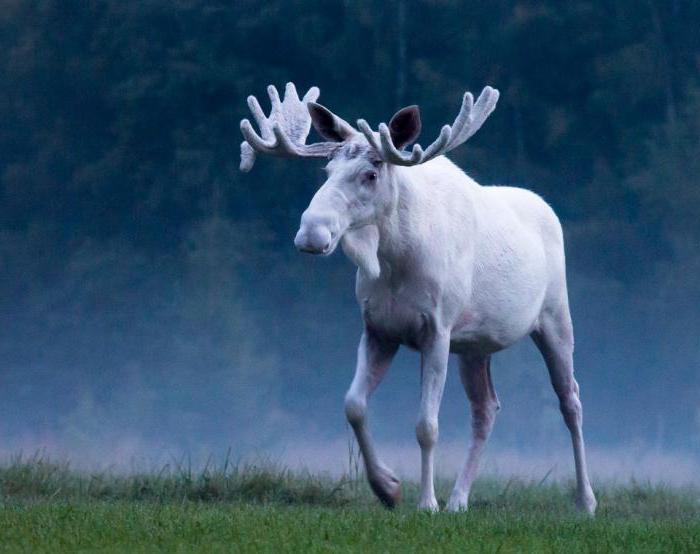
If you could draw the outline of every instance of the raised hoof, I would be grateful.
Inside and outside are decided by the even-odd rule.
[[[391,509],[401,502],[402,498],[402,494],[400,480],[389,470],[384,468],[375,475],[369,478],[369,483],[372,489],[375,494],[385,507]]]

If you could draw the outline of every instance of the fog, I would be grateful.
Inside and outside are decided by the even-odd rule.
[[[85,250],[72,258],[66,279],[44,286],[41,297],[6,314],[1,351],[4,362],[1,413],[2,457],[39,452],[83,468],[144,469],[186,460],[196,466],[229,454],[238,462],[273,462],[284,466],[341,473],[347,469],[349,436],[341,403],[352,376],[361,320],[353,297],[354,269],[340,252],[331,259],[319,259],[292,252],[293,229],[272,248],[284,252],[295,280],[276,281],[277,256],[255,258],[239,246],[243,234],[234,222],[214,217],[194,229],[171,266],[150,266],[150,261],[116,245],[113,249]],[[633,478],[676,483],[697,481],[700,432],[697,402],[698,351],[692,306],[667,306],[661,311],[630,303],[645,291],[584,279],[570,271],[576,340],[576,370],[582,393],[586,436],[593,474],[605,479]],[[571,477],[573,468],[568,436],[542,360],[530,340],[525,340],[494,356],[493,375],[502,406],[484,464],[485,472],[539,479],[549,472],[552,478]],[[403,349],[370,404],[370,422],[383,451],[407,477],[415,474],[420,452],[413,436],[419,398],[419,356]],[[440,471],[450,476],[463,460],[469,437],[468,405],[452,360],[441,412]],[[250,265],[257,269],[248,281],[241,276]],[[663,342],[672,336],[675,348]]]

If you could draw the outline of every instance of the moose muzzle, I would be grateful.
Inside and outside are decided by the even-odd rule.
[[[302,215],[301,224],[294,241],[295,246],[299,251],[314,254],[319,254],[326,255],[332,253],[337,243],[338,228],[337,217],[332,214],[327,214],[313,213],[308,210]]]

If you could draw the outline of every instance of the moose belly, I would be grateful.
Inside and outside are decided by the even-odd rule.
[[[460,353],[477,351],[486,354],[490,354],[506,348],[530,332],[535,319],[528,318],[518,321],[482,320],[479,325],[471,323],[456,326],[451,330],[450,352]]]
[[[363,317],[367,330],[387,340],[400,343],[415,349],[419,349],[429,331],[428,318],[424,315],[426,311],[413,303],[399,297],[382,295],[378,297],[370,297],[365,299],[363,303]]]
[[[512,295],[508,298],[504,295],[500,298],[489,297],[489,302],[480,304],[474,303],[458,317],[451,331],[451,351],[460,352],[475,350],[485,353],[492,353],[506,348],[531,332],[536,322],[541,309],[544,292],[544,288],[540,290],[533,290],[528,294]]]

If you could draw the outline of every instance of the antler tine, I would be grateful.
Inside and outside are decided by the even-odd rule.
[[[452,127],[449,125],[444,125],[441,130],[440,134],[436,140],[431,144],[428,147],[425,151],[424,155],[420,162],[423,163],[441,154],[446,150],[446,146],[452,135]],[[414,144],[414,151],[416,147]]]
[[[450,145],[450,149],[460,145],[476,133],[495,108],[500,95],[499,91],[487,85],[483,90],[475,105],[471,93],[467,92],[464,97],[461,111],[453,125],[453,129],[457,129],[459,120],[460,127]]]
[[[256,155],[255,151],[245,139],[240,145],[240,170],[244,172],[250,171],[255,163]]]
[[[357,126],[360,131],[365,137],[370,145],[380,154],[382,150],[375,134],[372,130],[367,121],[363,119],[359,119],[357,122]]]
[[[335,147],[335,143],[318,143],[310,145],[305,144],[311,125],[311,118],[308,111],[307,104],[316,100],[320,93],[318,87],[311,87],[301,100],[293,83],[289,82],[285,88],[284,100],[280,99],[279,92],[272,84],[267,87],[271,108],[270,115],[266,116],[255,96],[249,96],[247,102],[252,115],[258,126],[260,133],[256,132],[248,119],[243,119],[240,124],[241,131],[245,139],[241,144],[241,158],[240,169],[247,172],[253,167],[256,157],[256,152],[283,157],[324,157]]]
[[[379,127],[379,132],[382,155],[386,154],[388,158],[386,161],[398,165],[414,165],[420,162],[423,156],[423,150],[417,143],[410,154],[404,154],[397,149],[393,143],[388,126],[382,122]]]
[[[463,143],[475,134],[495,108],[499,95],[499,91],[487,85],[483,90],[475,104],[472,93],[468,92],[464,94],[461,108],[452,125],[444,125],[437,139],[424,150],[419,144],[414,144],[411,153],[399,151],[392,141],[390,131],[387,125],[383,123],[378,128],[379,141],[365,120],[358,120],[358,126],[369,142],[380,154],[384,161],[397,165],[409,166],[424,163],[455,148]]]
[[[452,130],[449,143],[450,146],[457,144],[460,138],[460,136],[466,134],[469,130],[472,117],[472,111],[474,104],[473,94],[470,92],[466,92],[463,97],[462,105],[459,112],[452,125]]]
[[[317,86],[312,86],[307,92],[302,99],[302,102],[307,103],[316,101],[320,95],[320,90]],[[292,86],[294,86],[291,82]]]
[[[387,126],[382,123],[379,128],[379,140],[376,134],[364,119],[360,119],[356,122],[358,127],[369,143],[382,157],[386,162],[398,165],[414,165],[420,162],[424,155],[421,145],[415,144],[411,153],[403,153],[396,148],[391,140],[390,133]]]
[[[275,149],[277,145],[274,139],[267,140],[267,141],[256,133],[248,119],[243,119],[240,124],[241,131],[248,144],[256,151],[263,153],[270,153]],[[263,135],[267,133],[262,132],[262,126],[261,131]]]
[[[250,94],[247,98],[247,102],[249,109],[262,133],[264,134],[267,130],[266,118],[264,113],[256,97]]]

